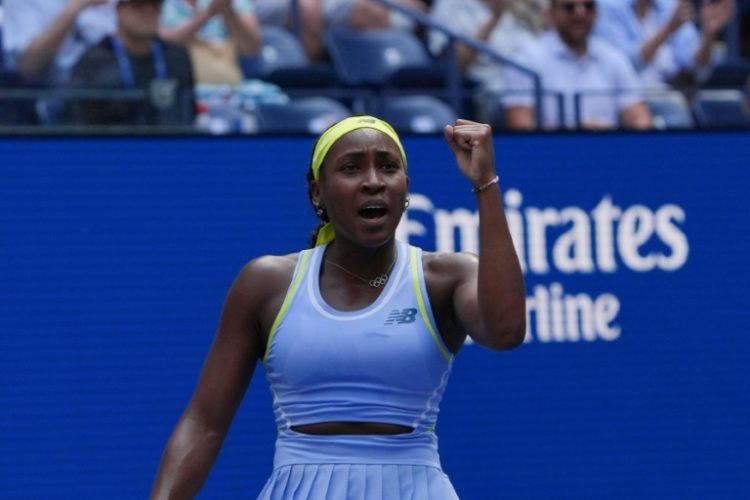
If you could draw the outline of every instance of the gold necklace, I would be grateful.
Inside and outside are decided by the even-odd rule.
[[[325,262],[334,266],[348,274],[366,283],[371,287],[378,288],[385,285],[389,279],[389,275],[391,271],[394,266],[397,259],[397,254],[396,256],[386,272],[374,278],[369,280],[358,275],[352,272],[340,265],[332,261],[325,257]]]

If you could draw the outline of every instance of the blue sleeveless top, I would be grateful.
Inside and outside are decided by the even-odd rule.
[[[283,434],[293,426],[327,422],[368,422],[387,423],[413,427],[417,433],[431,433],[436,423],[439,405],[449,376],[453,358],[436,328],[424,280],[421,249],[397,242],[397,258],[389,279],[377,299],[367,307],[354,311],[339,311],[327,304],[320,293],[319,279],[321,264],[326,247],[322,246],[301,252],[286,297],[271,329],[263,362],[273,398],[273,407],[278,431]]]

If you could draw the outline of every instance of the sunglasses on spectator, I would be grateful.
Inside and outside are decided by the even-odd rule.
[[[148,5],[161,6],[164,0],[120,0],[116,3],[121,4],[144,5]]]
[[[557,8],[564,10],[566,14],[573,14],[578,6],[583,7],[587,13],[593,12],[596,8],[596,1],[585,1],[583,2],[561,2],[557,4]]]

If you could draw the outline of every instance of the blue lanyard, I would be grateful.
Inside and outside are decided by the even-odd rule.
[[[129,57],[121,41],[117,35],[113,33],[110,38],[118,64],[125,87],[131,89],[135,88],[135,77]],[[152,55],[154,62],[156,78],[160,80],[167,80],[167,73],[166,64],[163,47],[159,40],[154,40],[151,47]]]

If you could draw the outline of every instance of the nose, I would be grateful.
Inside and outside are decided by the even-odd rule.
[[[378,191],[384,188],[385,184],[383,180],[380,172],[375,165],[371,165],[365,170],[364,177],[362,185],[364,190],[373,191]]]

